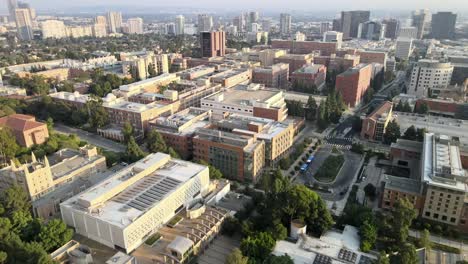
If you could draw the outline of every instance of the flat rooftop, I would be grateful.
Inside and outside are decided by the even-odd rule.
[[[314,74],[318,72],[319,72],[320,69],[324,67],[324,65],[320,64],[315,64],[311,63],[313,64],[307,64],[302,67],[294,72],[295,73],[301,73]]]
[[[254,85],[237,85],[230,89],[222,91],[206,97],[202,100],[217,101],[222,102],[227,104],[236,105],[253,106],[255,102],[262,103],[267,103],[268,100],[279,94],[282,94],[282,91],[276,90],[263,89],[258,85]]]
[[[154,120],[150,121],[158,130],[162,130],[166,132],[170,132],[179,134],[184,135],[193,133],[196,129],[208,126],[210,122],[211,111],[198,108],[192,107],[176,113],[173,115],[166,117],[159,117]]]
[[[160,102],[155,102],[148,104],[144,104],[133,102],[127,101],[126,99],[122,98],[117,98],[117,99],[110,101],[104,101],[103,105],[104,107],[118,110],[122,110],[137,113],[141,113],[152,109],[168,107],[169,106],[168,104],[164,104]]]
[[[409,193],[417,194],[421,194],[421,181],[419,180],[412,179],[408,178],[398,177],[390,175],[384,175],[383,181],[385,182],[385,188],[388,189],[404,192]]]
[[[127,226],[134,221],[148,210],[158,205],[159,203],[173,192],[177,190],[179,186],[207,168],[206,166],[176,159],[172,159],[169,155],[161,153],[153,153],[145,158],[117,172],[105,180],[84,192],[62,203],[61,206],[65,206],[89,215],[100,220],[122,228]]]
[[[259,139],[267,139],[267,140],[271,139],[289,127],[289,124],[281,122],[279,122],[269,119],[257,117],[240,115],[236,114],[230,114],[227,118],[219,120],[218,124],[229,127],[235,131],[244,131],[242,130],[248,131],[248,125],[250,124],[263,126],[259,133],[255,133]]]

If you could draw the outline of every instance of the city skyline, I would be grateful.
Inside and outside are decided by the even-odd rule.
[[[157,2],[146,0],[140,1],[139,7],[160,7],[169,9],[172,8],[187,8],[189,7],[193,9],[204,8],[221,10],[225,9],[230,11],[237,10],[246,10],[255,9],[269,11],[308,11],[312,12],[325,11],[357,10],[361,9],[372,10],[383,10],[391,8],[388,12],[426,8],[436,11],[451,11],[462,12],[468,10],[468,6],[463,5],[464,1],[460,0],[436,1],[438,0],[424,1],[415,1],[409,2],[401,0],[397,0],[389,2],[381,1],[359,0],[352,3],[344,0],[333,0],[327,5],[316,5],[312,2],[306,2],[303,0],[294,0],[286,2],[277,0],[269,1],[262,0],[253,2],[245,0],[241,0],[237,1],[231,5],[228,3],[219,4],[211,0],[202,0],[197,2],[196,8],[192,8],[192,3],[187,0],[177,0],[166,3]],[[43,12],[49,11],[70,11],[70,9],[81,8],[99,7],[104,6],[108,8],[118,8],[129,7],[128,11],[132,12],[135,7],[134,3],[127,0],[101,0],[99,1],[85,0],[77,2],[66,2],[58,0],[48,0],[39,2],[24,1],[34,5],[34,7]],[[8,9],[5,1],[5,5],[0,5],[0,13],[7,13]],[[149,13],[154,11],[147,10]],[[73,10],[79,12],[82,10]]]

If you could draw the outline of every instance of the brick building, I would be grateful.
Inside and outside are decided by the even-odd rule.
[[[308,64],[312,63],[315,54],[311,53],[309,54],[289,54],[278,57],[273,59],[275,64],[281,63],[285,63],[289,64],[289,75],[290,75],[295,71],[299,69],[305,65]]]
[[[391,102],[385,101],[362,121],[361,138],[378,141],[382,141],[385,130],[388,124],[392,119],[392,111],[393,105]]]
[[[370,83],[372,75],[372,69],[371,65],[367,64],[360,64],[348,70],[347,71],[336,76],[336,90],[342,94],[344,102],[351,107],[354,107],[360,103],[362,99],[368,88],[370,88]]]
[[[290,53],[295,54],[308,54],[317,51],[321,53],[318,55],[329,56],[337,52],[338,42],[330,42],[308,41],[281,40],[273,39],[271,45],[273,49],[287,49]]]
[[[308,64],[306,65],[305,65],[301,68],[293,72],[290,79],[293,84],[297,83],[309,86],[316,85],[314,86],[319,87],[325,82],[327,69],[324,65],[318,64]]]
[[[258,67],[253,69],[252,74],[252,82],[255,83],[263,84],[267,87],[287,89],[289,84],[289,64],[283,63],[279,63],[273,65],[269,67],[262,68]]]
[[[201,57],[220,57],[225,56],[226,40],[226,36],[225,32],[221,31],[213,31],[209,32],[201,32],[200,35]]]

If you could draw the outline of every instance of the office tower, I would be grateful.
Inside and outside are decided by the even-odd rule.
[[[198,17],[198,31],[201,32],[208,32],[212,30],[213,28],[213,21],[212,17],[206,14],[199,14]]]
[[[336,42],[337,44],[337,48],[341,48],[343,36],[343,34],[342,32],[332,31],[327,31],[329,32],[325,32],[323,36],[323,42]]]
[[[455,27],[457,16],[457,15],[451,12],[439,12],[437,13],[432,15],[432,22],[431,37],[437,39],[454,39],[455,37]]]
[[[337,31],[341,32],[342,31],[341,24],[341,19],[333,19],[332,24],[332,29],[333,31]]]
[[[398,38],[409,38],[416,39],[417,37],[417,33],[418,31],[416,27],[400,27],[398,31]]]
[[[52,38],[66,38],[67,36],[67,32],[66,27],[63,21],[55,20],[46,20],[41,23],[42,37],[43,39]]]
[[[386,28],[385,29],[385,38],[396,39],[399,28],[399,21],[396,19],[386,19],[384,20],[383,20],[382,24],[385,24]]]
[[[259,19],[259,13],[256,11],[251,11],[253,12],[249,12],[248,17],[247,30],[248,32],[252,32],[252,25],[253,23],[257,23]]]
[[[412,14],[412,26],[417,28],[417,37],[418,39],[422,39],[424,35],[426,28],[428,21],[429,23],[429,18],[430,14],[428,10],[424,9],[419,10],[415,11]]]
[[[206,57],[225,56],[225,52],[226,38],[225,32],[221,31],[214,31],[210,32],[201,32],[200,35],[200,39],[201,53],[202,57]]]
[[[128,33],[131,34],[143,34],[143,19],[138,17],[136,18],[129,18],[127,21]]]
[[[28,9],[16,9],[15,12],[16,25],[18,34],[18,38],[22,40],[31,40],[33,39],[32,20],[30,16],[30,13]]]
[[[419,97],[426,97],[431,95],[431,90],[434,89],[440,90],[446,88],[450,83],[450,82],[454,67],[449,63],[442,63],[437,60],[430,60],[422,59],[413,67],[410,84],[408,91],[408,94],[415,95]]]
[[[252,23],[251,26],[250,32],[255,32],[253,33],[261,31],[261,29],[260,24],[256,23]]]
[[[166,24],[166,34],[171,35],[175,35],[175,29],[176,31],[175,27],[176,29],[175,23],[170,23]]]
[[[360,64],[336,76],[336,91],[340,93],[343,97],[344,102],[351,107],[356,107],[354,106],[359,105],[364,96],[366,92],[370,87],[371,80],[372,74],[372,69],[371,64]]]
[[[107,20],[105,16],[96,16],[95,19],[95,23],[98,24],[102,24],[106,25],[107,24]]]
[[[237,27],[237,31],[241,32],[245,32],[246,26],[246,22],[244,14],[241,14],[241,15],[234,18],[233,21],[233,25]]]
[[[396,42],[395,55],[396,58],[403,59],[408,59],[412,51],[412,38],[399,37]]]
[[[175,21],[175,34],[178,35],[182,35],[184,34],[185,18],[185,17],[181,15],[177,15]]]
[[[109,12],[107,15],[107,20],[109,33],[120,33],[122,30],[122,13],[120,12]]]
[[[359,26],[358,31],[358,38],[370,40],[380,40],[384,38],[385,36],[385,24],[382,24],[378,22],[372,21],[368,21],[363,23],[362,22]]]
[[[34,20],[36,17],[36,12],[34,8],[31,8],[30,4],[28,3],[22,2],[18,2],[18,8],[21,8],[28,9],[32,20]]]
[[[283,34],[289,34],[291,31],[291,15],[289,14],[284,13],[280,14],[280,33]]]
[[[370,17],[370,11],[343,11],[341,14],[341,30],[343,33],[343,37],[346,38],[356,38],[358,35],[359,24],[369,21]]]
[[[15,9],[19,8],[18,7],[18,5],[17,0],[7,0],[9,15],[9,20],[11,21],[15,21]]]
[[[320,34],[324,34],[325,32],[330,31],[330,23],[328,22],[322,22],[320,28]]]

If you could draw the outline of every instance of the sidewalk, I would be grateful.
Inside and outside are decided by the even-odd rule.
[[[452,240],[436,235],[431,234],[430,236],[431,242],[440,244],[460,249],[462,254],[463,255],[468,254],[468,244],[466,244],[462,241],[458,241]],[[409,232],[409,236],[417,238],[421,237],[420,236],[420,231],[410,229]]]

